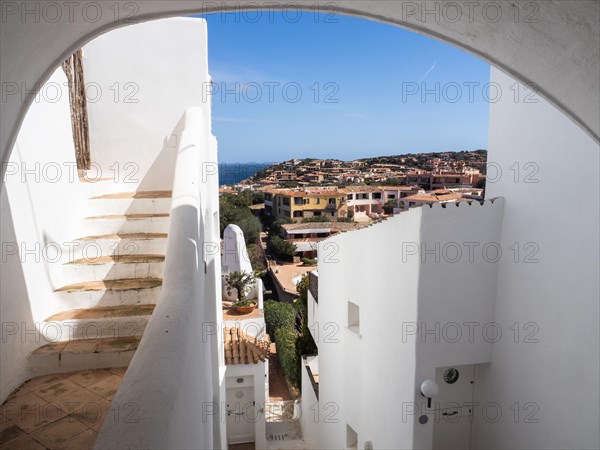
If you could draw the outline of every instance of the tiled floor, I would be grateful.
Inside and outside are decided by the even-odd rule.
[[[263,317],[263,313],[261,309],[255,308],[252,312],[245,314],[241,314],[234,310],[232,306],[232,302],[228,301],[223,301],[223,320],[228,321],[247,319],[251,319]]]
[[[39,377],[29,380],[9,396],[1,408],[0,449],[26,449],[38,450],[46,449],[74,449],[78,450],[91,449],[96,439],[97,435],[109,412],[110,404],[121,382],[126,368],[87,370]]]

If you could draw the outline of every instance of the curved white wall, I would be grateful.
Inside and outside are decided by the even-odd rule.
[[[61,286],[61,267],[69,251],[68,244],[80,235],[84,201],[89,188],[78,180],[71,127],[68,93],[65,88],[66,78],[61,68],[57,68],[36,102],[31,107],[24,121],[6,170],[5,187],[2,191],[2,226],[1,230],[2,256],[0,305],[3,328],[0,358],[12,364],[0,364],[0,399],[4,398],[28,377],[28,353],[45,343],[36,331],[44,319],[61,308],[61,302],[52,291]]]

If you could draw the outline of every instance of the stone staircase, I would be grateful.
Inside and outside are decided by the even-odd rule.
[[[46,343],[32,352],[31,361],[33,372],[38,374],[110,367],[126,367],[135,353],[142,335],[161,293],[171,199],[171,191],[141,191],[104,194],[90,198],[90,209],[95,214],[82,220],[87,235],[75,240],[76,245],[61,266],[61,278],[68,283],[55,290],[64,309],[46,318],[39,327]]]

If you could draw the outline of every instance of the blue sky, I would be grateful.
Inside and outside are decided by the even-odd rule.
[[[280,161],[292,158],[313,157],[349,160],[363,157],[414,152],[473,150],[487,147],[488,104],[484,87],[489,81],[489,65],[470,54],[433,39],[394,26],[338,15],[331,17],[305,12],[297,20],[292,12],[286,17],[283,12],[264,12],[257,21],[257,13],[207,15],[209,39],[209,69],[214,81],[213,110],[213,132],[219,141],[219,158],[223,162]],[[423,98],[420,92],[424,89],[432,92]]]

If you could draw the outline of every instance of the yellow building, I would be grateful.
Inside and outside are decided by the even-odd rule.
[[[338,191],[337,189],[306,189],[300,190],[280,189],[265,191],[265,213],[277,218],[287,218],[296,221],[315,216],[338,217],[346,217],[347,213],[346,194]]]

